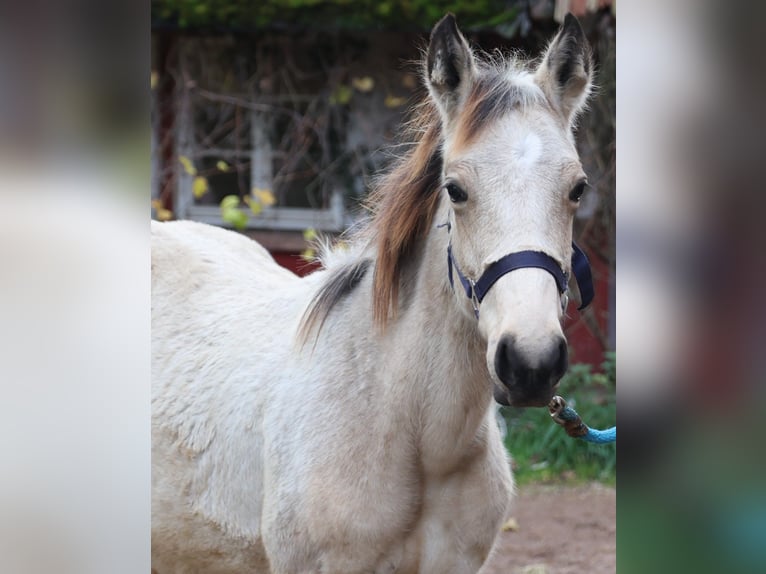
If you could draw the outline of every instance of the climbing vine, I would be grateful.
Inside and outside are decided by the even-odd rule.
[[[257,2],[246,0],[152,0],[152,17],[154,26],[166,25],[186,29],[237,29],[282,28],[286,26],[329,27],[337,29],[367,29],[426,30],[448,11],[458,14],[463,27],[497,28],[500,33],[508,30],[508,24],[513,22],[525,2],[514,0],[278,0],[261,0]]]

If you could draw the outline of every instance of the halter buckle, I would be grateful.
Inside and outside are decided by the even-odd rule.
[[[469,278],[469,282],[471,286],[471,301],[474,312],[477,319],[479,318],[479,302],[476,293],[476,285],[474,280],[470,279]]]

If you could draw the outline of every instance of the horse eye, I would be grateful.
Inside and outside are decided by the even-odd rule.
[[[461,203],[467,201],[467,193],[460,187],[456,184],[451,182],[444,185],[450,197],[450,200],[454,203]]]
[[[577,183],[571,191],[569,195],[569,200],[575,202],[579,202],[584,192],[587,187],[587,182],[582,181]]]

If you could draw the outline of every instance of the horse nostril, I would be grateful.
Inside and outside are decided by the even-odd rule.
[[[499,341],[496,349],[495,360],[495,370],[498,377],[504,384],[508,385],[513,380],[513,371],[522,366],[521,358],[516,350],[515,337],[512,335],[505,335]]]
[[[557,382],[565,373],[568,367],[568,349],[566,340],[563,338],[559,338],[558,343],[554,345],[549,364],[552,377]]]

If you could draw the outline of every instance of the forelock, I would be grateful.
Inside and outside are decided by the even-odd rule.
[[[480,64],[478,75],[466,100],[457,122],[452,139],[453,148],[461,148],[471,143],[482,130],[505,114],[514,109],[523,109],[546,103],[545,95],[533,79],[533,75],[514,59],[495,59]]]

